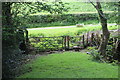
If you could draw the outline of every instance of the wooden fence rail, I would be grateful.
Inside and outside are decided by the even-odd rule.
[[[100,40],[99,35],[96,35],[93,33],[90,34],[89,31],[86,35],[78,36],[65,36],[51,37],[30,37],[29,39],[31,43],[32,44],[36,44],[34,46],[35,48],[37,44],[37,48],[39,48],[39,50],[43,50],[41,49],[46,50],[44,49],[51,50],[56,50],[63,49],[68,50],[75,47],[78,48],[76,47],[81,48],[86,48],[87,46],[91,46],[95,45],[99,46],[100,42]]]

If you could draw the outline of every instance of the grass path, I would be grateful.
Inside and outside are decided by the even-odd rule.
[[[26,73],[18,77],[19,78],[118,78],[118,66],[114,66],[110,64],[104,63],[100,63],[96,62],[91,59],[90,55],[81,53],[79,52],[69,52],[71,51],[57,54],[51,54],[46,56],[42,56],[38,58],[32,62],[28,64],[26,64],[26,68],[30,69],[29,72]]]
[[[77,26],[73,25],[71,26],[56,26],[58,27],[54,26],[56,27],[52,26],[54,27],[50,27],[38,28],[29,28],[26,30],[36,30],[49,29],[53,29],[66,28],[72,28]],[[88,25],[83,25],[86,26],[102,26],[100,24],[92,25],[94,24],[90,24]],[[112,26],[117,24],[113,23],[112,24],[108,24],[108,26]]]
[[[78,34],[82,34],[85,33],[89,31],[92,31],[101,30],[101,26],[100,25],[96,26],[91,25],[87,26],[86,25],[83,27],[78,27],[80,28],[76,27],[73,27],[75,26],[68,28],[70,27],[65,26],[67,27],[57,27],[59,28],[55,27],[53,27],[49,28],[51,27],[47,28],[38,28],[28,29],[29,33],[29,36],[32,37],[46,36],[46,37],[61,36],[66,36],[67,35],[72,36],[76,36],[76,34],[80,33]],[[108,26],[109,31],[110,30],[116,29],[119,27],[114,25],[112,26]]]

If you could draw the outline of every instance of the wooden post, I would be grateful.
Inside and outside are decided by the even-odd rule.
[[[83,43],[83,47],[85,48],[84,36],[83,34],[83,41],[82,39]]]
[[[81,37],[80,35],[79,41],[79,45],[81,45]]]
[[[29,51],[29,40],[28,35],[28,31],[25,27],[24,29],[25,35],[25,39],[26,51],[27,55],[29,53],[28,49]]]
[[[28,35],[28,31],[29,30],[25,29],[26,37],[26,43],[30,42],[29,41]]]
[[[62,35],[62,50],[64,47],[64,37]]]
[[[64,36],[64,47],[66,51],[66,36]]]
[[[66,38],[67,42],[67,49],[69,49],[69,41],[70,37],[68,36],[66,36],[67,40]]]
[[[92,33],[91,36],[91,46],[93,46],[93,44],[94,40],[93,42],[94,37],[94,33]]]
[[[86,46],[88,46],[88,41],[89,31],[87,34]]]

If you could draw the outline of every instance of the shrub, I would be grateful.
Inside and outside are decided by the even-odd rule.
[[[96,47],[87,47],[87,50],[91,51],[89,52],[91,55],[93,59],[94,60],[95,60],[99,61],[104,62],[103,57],[103,56],[99,54],[98,50],[96,50]]]
[[[103,56],[99,54],[97,50],[93,50],[90,52],[94,61],[95,60],[102,62],[106,62],[103,60]]]
[[[95,50],[97,48],[95,47],[87,47],[88,50]]]

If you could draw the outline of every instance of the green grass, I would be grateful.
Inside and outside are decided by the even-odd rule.
[[[58,36],[71,35],[72,36],[76,34],[78,32],[76,31],[81,31],[81,32],[89,30],[90,28],[90,27],[83,28],[79,28],[76,27],[72,28],[64,28],[54,29],[50,29],[36,30],[29,30],[29,35],[36,36],[38,36],[42,34],[45,36]],[[99,27],[94,27],[95,30],[96,29],[101,28]],[[93,28],[92,26],[91,29],[93,29]]]
[[[58,21],[57,22],[45,23],[37,23],[27,24],[27,27],[30,28],[34,28],[47,27],[51,27],[55,26],[56,27],[61,26],[65,26],[74,25],[76,23],[72,22],[74,23],[67,22],[63,23],[65,22]],[[90,23],[89,21],[88,23]],[[97,23],[97,22],[96,21],[96,23]]]
[[[65,28],[53,29],[49,29],[35,30],[29,30],[29,36],[33,37],[44,36],[48,36],[46,37],[52,36],[50,37],[55,36],[62,36],[67,35],[72,36],[76,36],[77,33],[81,34],[86,32],[91,31],[101,30],[101,26],[84,26],[86,27],[77,28],[79,27],[69,28]],[[110,30],[119,28],[116,26],[110,26],[108,27],[109,29]]]
[[[26,64],[26,68],[31,68],[31,71],[24,74],[18,77],[19,78],[118,78],[118,66],[114,66],[110,64],[104,63],[99,63],[95,61],[91,61],[93,60],[91,58],[90,55],[84,53],[78,52],[63,52],[65,53],[51,54],[47,56],[43,56],[39,57],[35,60],[28,64]]]
[[[74,13],[87,12],[96,12],[96,10],[92,4],[91,3],[79,2],[68,2],[68,4],[70,4],[65,6],[70,7],[70,11],[69,9],[68,13]],[[103,8],[103,11],[111,11],[110,8],[105,8],[108,6],[105,6],[105,3],[101,3]]]
[[[97,12],[93,5],[90,3],[81,2],[71,1],[67,2],[69,1],[65,2],[67,1],[62,1],[65,3],[69,3],[64,6],[71,8],[67,11],[69,12],[65,12],[65,14],[74,14],[87,13],[96,13]],[[108,7],[106,3],[101,3],[103,11],[106,12],[111,12],[112,11],[111,8]],[[46,15],[51,13],[45,12],[39,12],[41,13],[31,14],[34,15],[42,15],[40,14],[44,15],[42,14]]]

